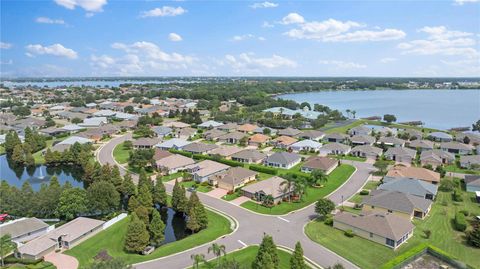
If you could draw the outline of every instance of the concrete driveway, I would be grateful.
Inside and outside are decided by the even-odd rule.
[[[220,199],[227,194],[227,190],[225,190],[220,188],[216,188],[207,193],[207,195]]]
[[[45,261],[51,262],[51,263],[55,265],[57,269],[74,269],[78,268],[79,263],[78,263],[77,259],[71,256],[60,253],[57,253],[53,252],[48,254],[44,257]]]
[[[251,200],[251,199],[245,196],[241,196],[229,202],[231,203],[239,206],[240,205],[245,202]]]

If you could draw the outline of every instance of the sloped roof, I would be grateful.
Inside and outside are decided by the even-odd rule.
[[[212,144],[208,144],[195,142],[190,144],[189,144],[184,147],[183,146],[183,150],[193,152],[198,152],[200,153],[209,151],[214,149],[218,147],[219,146]]]
[[[427,194],[437,195],[438,186],[421,180],[412,179],[408,178],[392,178],[384,177],[384,183],[380,185],[377,189],[391,191],[396,191],[413,195],[423,197]]]
[[[362,203],[368,205],[380,207],[409,214],[413,213],[414,209],[419,209],[426,213],[433,201],[416,196],[396,191],[380,190],[373,190],[370,195],[364,198],[363,199]]]
[[[267,156],[266,162],[272,163],[285,164],[285,165],[293,163],[299,161],[301,158],[301,156],[297,154],[293,153],[285,152],[276,152],[268,157]]]
[[[276,176],[260,181],[259,181],[253,184],[248,185],[242,188],[244,192],[245,191],[252,194],[263,191],[262,192],[266,195],[270,195],[275,198],[279,197],[284,194],[285,186],[281,186],[282,182],[286,181],[283,178]]]
[[[303,167],[305,167],[313,169],[319,169],[325,171],[329,170],[330,169],[337,164],[337,160],[331,158],[318,156],[313,156],[309,158],[308,158],[304,164],[303,163]]]
[[[257,150],[251,149],[244,149],[244,150],[237,152],[232,155],[231,154],[232,158],[245,159],[256,161],[263,160],[266,156],[267,155]]]
[[[0,237],[4,235],[9,234],[13,238],[37,231],[41,229],[49,227],[49,225],[42,221],[38,219],[33,217],[34,218],[24,218],[4,223],[4,224],[0,225]]]
[[[436,172],[423,168],[417,167],[395,166],[395,167],[391,169],[387,172],[386,176],[393,177],[405,177],[409,178],[422,180],[430,182],[439,182],[440,180],[440,174]]]

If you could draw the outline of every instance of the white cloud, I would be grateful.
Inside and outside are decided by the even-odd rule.
[[[387,58],[384,58],[380,59],[380,62],[386,64],[384,63],[388,63],[392,62],[397,61],[397,58],[385,57]]]
[[[275,54],[270,57],[262,58],[256,58],[253,53],[242,53],[237,56],[230,55],[226,55],[223,63],[231,66],[235,72],[243,72],[243,73],[252,71],[257,72],[261,72],[264,70],[280,68],[284,67],[289,68],[293,68],[297,67],[297,63],[294,61],[284,57],[276,55]]]
[[[279,6],[279,4],[271,2],[265,1],[266,2],[261,2],[255,3],[251,5],[249,6],[254,9],[263,8],[274,8]]]
[[[156,8],[142,13],[141,17],[168,17],[181,15],[187,12],[187,10],[186,10],[181,7],[178,7],[164,6],[161,8]]]
[[[442,63],[449,68],[446,69],[450,71],[448,75],[461,76],[465,77],[466,76],[473,76],[477,77],[480,72],[480,57],[475,57],[477,58],[468,59],[453,61],[449,61],[441,60],[441,64]]]
[[[235,42],[243,41],[247,40],[256,39],[260,41],[265,41],[266,39],[266,38],[259,36],[261,37],[256,37],[255,35],[251,34],[245,34],[243,35],[236,35],[231,38],[230,41]]]
[[[334,60],[322,60],[318,62],[320,63],[318,64],[328,65],[332,66],[336,69],[343,69],[341,70],[350,69],[363,69],[367,67],[366,65],[353,62],[349,62]]]
[[[462,5],[466,3],[475,3],[480,2],[480,0],[454,0],[454,3],[457,5]]]
[[[473,34],[465,32],[455,31],[448,30],[445,26],[440,26],[436,27],[423,27],[417,31],[428,34],[426,39],[414,40],[400,43],[397,47],[403,51],[403,54],[426,55],[462,56],[471,58],[478,57],[479,53],[475,47],[476,43],[475,39],[472,38]]]
[[[184,39],[178,34],[174,33],[170,33],[168,37],[170,41],[176,42],[181,41]]]
[[[61,24],[61,25],[65,24],[65,21],[62,19],[53,19],[46,17],[39,17],[34,20],[38,23],[49,24]]]
[[[92,12],[99,12],[103,11],[103,6],[107,4],[107,0],[54,0],[57,4],[72,10],[76,8],[77,6],[82,8],[87,11]]]
[[[10,49],[13,45],[11,43],[1,42],[0,43],[0,49]]]
[[[282,24],[295,24],[298,26],[290,30],[285,33],[284,34],[292,38],[299,39],[307,39],[318,40],[324,42],[351,42],[374,41],[396,40],[404,38],[406,36],[405,32],[397,29],[371,30],[355,30],[353,29],[367,27],[364,24],[352,21],[341,21],[333,19],[330,19],[322,21],[315,21],[305,22],[302,16],[295,13],[292,13],[282,19]],[[294,16],[290,16],[293,14],[297,14]]]
[[[69,58],[70,59],[74,59],[78,58],[78,54],[74,50],[67,48],[62,45],[57,43],[49,46],[43,46],[39,44],[30,45],[26,46],[27,53],[26,53],[28,57],[33,57],[36,55],[50,55]]]
[[[288,25],[289,24],[295,24],[304,23],[305,21],[303,17],[297,13],[289,13],[287,16],[283,17],[281,23],[284,24]]]
[[[264,21],[262,25],[262,28],[273,28],[274,26],[274,25],[266,21]]]

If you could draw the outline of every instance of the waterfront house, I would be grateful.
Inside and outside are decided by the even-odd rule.
[[[264,162],[265,165],[268,166],[285,169],[289,169],[300,163],[301,160],[301,156],[297,154],[293,153],[285,152],[275,152],[275,153],[267,157]]]
[[[334,159],[326,157],[317,156],[313,156],[308,158],[302,166],[301,171],[305,173],[310,173],[314,170],[320,170],[324,172],[328,175],[329,174],[338,166],[338,161]]]

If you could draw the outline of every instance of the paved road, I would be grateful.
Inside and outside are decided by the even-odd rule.
[[[302,209],[283,216],[270,216],[257,214],[228,202],[210,196],[203,193],[198,193],[200,199],[206,206],[220,211],[234,218],[238,224],[236,230],[231,234],[215,240],[216,243],[225,245],[228,252],[250,245],[259,244],[264,233],[272,235],[276,244],[293,249],[296,242],[300,241],[304,250],[304,254],[309,260],[322,267],[327,267],[339,262],[347,268],[359,268],[347,260],[312,241],[304,233],[304,226],[316,217],[313,204]],[[356,171],[347,182],[328,197],[338,205],[353,195],[365,184],[374,168],[371,164],[358,162],[344,161],[356,167]],[[213,241],[202,246],[169,256],[135,265],[135,268],[142,269],[167,268],[173,269],[190,267],[192,263],[190,255],[202,253],[206,254],[208,259],[214,257],[207,254],[207,250]],[[130,134],[121,137],[113,138],[98,151],[97,156],[101,164],[115,164],[112,153],[116,145],[130,138]],[[171,192],[173,184],[166,184],[167,191]],[[122,173],[126,172],[122,168]]]

